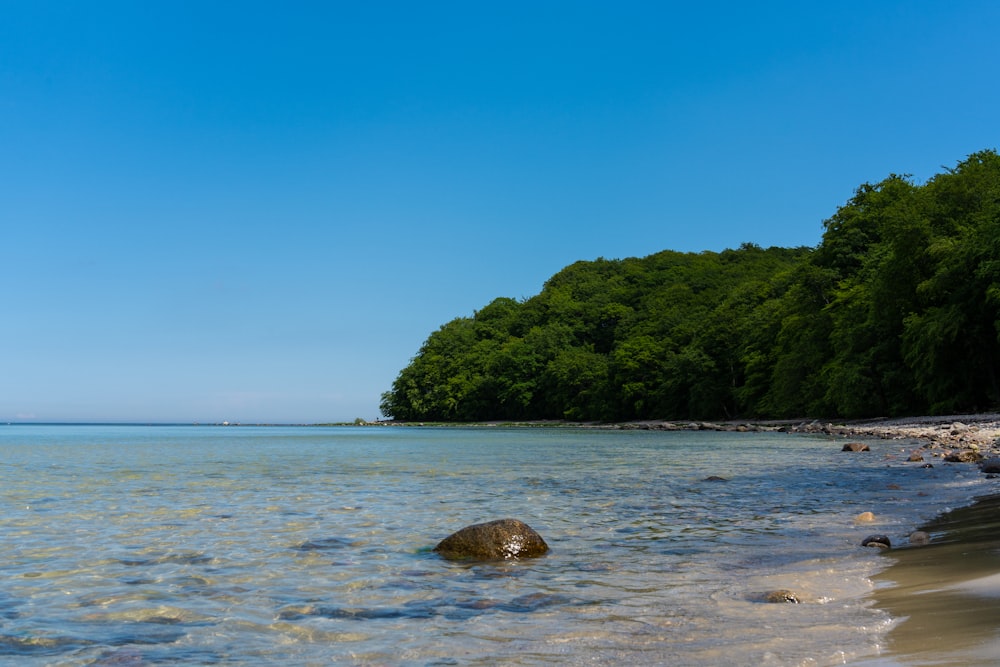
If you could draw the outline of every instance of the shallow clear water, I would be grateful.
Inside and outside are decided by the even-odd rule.
[[[884,555],[857,545],[869,533],[886,533],[895,541],[944,508],[965,503],[984,483],[975,468],[937,464],[932,470],[906,463],[899,443],[873,442],[871,454],[842,453],[840,440],[779,434],[541,429],[61,426],[0,425],[0,663],[73,665],[238,664],[544,664],[831,665],[879,655],[894,618],[872,605],[870,577],[889,563]],[[552,551],[543,558],[509,563],[473,564],[444,561],[430,550],[439,540],[465,525],[503,517],[521,518],[544,536]],[[794,590],[803,604],[763,604],[761,594],[772,589]],[[876,513],[877,523],[857,526],[853,519],[864,510]],[[712,474],[728,481],[703,481]]]

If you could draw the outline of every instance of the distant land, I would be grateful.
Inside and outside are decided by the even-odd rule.
[[[723,252],[682,253],[666,250],[646,257],[575,262],[550,278],[539,294],[527,299],[497,298],[471,315],[455,318],[435,330],[381,398],[385,418],[414,422],[463,422],[555,420],[622,422],[642,420],[782,419],[808,416],[852,419],[982,412],[1000,406],[1000,158],[993,148],[978,152],[920,184],[897,174],[863,185],[826,222],[818,247],[764,248],[749,243]]]

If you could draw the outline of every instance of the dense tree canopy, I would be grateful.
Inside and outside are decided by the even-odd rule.
[[[1000,155],[983,150],[921,185],[895,174],[876,184],[864,184],[825,224],[821,243],[815,248],[763,248],[750,244],[721,252],[684,253],[665,251],[641,258],[575,262],[550,278],[538,295],[522,301],[500,297],[469,317],[456,318],[433,333],[383,396],[382,414],[396,419],[450,421],[557,419],[585,420],[700,419],[820,416],[866,417],[979,410],[1000,406]]]

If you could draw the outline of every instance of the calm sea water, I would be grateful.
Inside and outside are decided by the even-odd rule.
[[[895,619],[872,603],[872,575],[889,565],[885,555],[857,546],[868,533],[886,533],[896,542],[944,508],[965,503],[984,483],[969,466],[906,464],[899,443],[873,442],[871,454],[842,453],[840,440],[778,434],[540,429],[60,426],[0,425],[0,663],[24,665],[288,664],[463,665],[518,664],[829,665],[878,658]],[[521,518],[543,535],[553,550],[544,558],[508,563],[454,563],[430,551],[439,540],[465,525],[503,517]],[[763,604],[759,596],[772,589],[794,590],[802,604]],[[874,511],[876,524],[855,525],[856,514]],[[729,481],[703,481],[712,474]]]

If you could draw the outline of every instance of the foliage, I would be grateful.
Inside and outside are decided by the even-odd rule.
[[[826,416],[861,417],[982,410],[1000,404],[1000,158],[995,151],[982,151],[919,186],[906,176],[891,175],[877,184],[864,184],[824,225],[823,241],[815,248],[763,248],[750,244],[721,252],[684,253],[663,251],[644,258],[581,260],[553,275],[538,295],[522,301],[500,297],[469,317],[456,318],[433,333],[383,396],[382,414],[401,420],[455,421],[565,419],[588,421]]]

